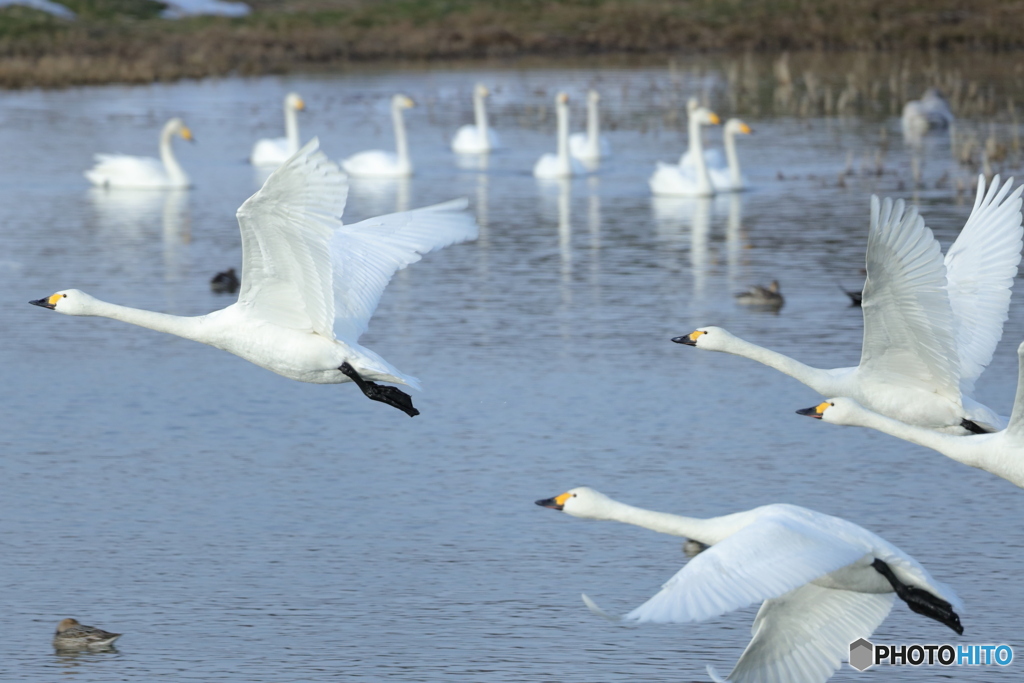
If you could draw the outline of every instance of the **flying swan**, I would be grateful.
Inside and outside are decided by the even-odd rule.
[[[500,141],[496,132],[488,126],[488,121],[485,100],[490,94],[488,89],[482,84],[476,84],[473,99],[475,124],[466,124],[459,128],[451,143],[452,150],[459,154],[481,154],[500,148]]]
[[[718,327],[704,327],[672,341],[690,346],[744,356],[786,373],[824,396],[849,396],[874,411],[905,423],[954,434],[990,432],[1004,428],[1007,420],[973,398],[974,382],[991,360],[1007,316],[1011,289],[1022,252],[1021,187],[1011,193],[1012,178],[1000,187],[998,175],[988,189],[980,176],[975,205],[963,229],[943,260],[939,245],[914,208],[904,212],[904,202],[872,198],[866,261],[867,276],[862,297],[864,324],[862,355],[858,367],[830,369],[813,368],[784,355],[747,342]]]
[[[305,110],[305,103],[299,95],[293,92],[288,94],[284,100],[285,137],[260,139],[254,145],[250,159],[252,165],[262,167],[276,167],[284,163],[296,153],[300,146],[300,137],[298,123],[297,112]]]
[[[654,596],[622,618],[630,622],[698,622],[762,601],[752,628],[753,637],[730,674],[724,680],[709,666],[708,671],[714,680],[741,683],[818,683],[828,680],[848,656],[850,642],[870,636],[888,615],[897,596],[913,611],[933,619],[962,634],[958,611],[963,609],[954,591],[938,582],[910,555],[854,523],[794,505],[774,504],[715,518],[699,519],[648,510],[623,504],[585,486],[536,503],[580,518],[617,521],[693,540],[710,547],[685,564]],[[584,594],[584,602],[597,614],[608,616]]]
[[[160,159],[118,154],[95,154],[95,167],[84,173],[85,177],[96,186],[118,188],[155,189],[184,188],[191,186],[190,180],[175,158],[171,144],[172,136],[177,135],[188,141],[194,141],[191,131],[180,118],[172,118],[164,126],[161,132],[159,141]]]
[[[868,427],[916,444],[933,449],[956,461],[992,473],[1024,489],[1024,343],[1018,347],[1019,367],[1018,385],[1011,416],[1005,429],[994,433],[969,436],[954,436],[902,423],[869,410],[850,398],[832,398],[814,407],[796,411],[800,414],[814,417],[833,424]]]
[[[346,201],[347,177],[319,149],[316,137],[268,179],[237,211],[242,243],[242,275],[238,301],[224,309],[197,317],[183,317],[125,307],[99,300],[74,288],[29,303],[69,315],[106,317],[209,344],[290,379],[321,384],[355,382],[368,398],[393,406],[412,416],[418,414],[408,395],[394,387],[376,385],[377,380],[419,387],[418,380],[402,373],[372,351],[357,344],[392,274],[429,252],[477,236],[478,227],[465,211],[467,201],[457,200],[412,211],[386,215],[343,226],[340,218]]]

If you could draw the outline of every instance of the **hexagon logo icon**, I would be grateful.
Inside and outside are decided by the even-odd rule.
[[[874,655],[874,647],[872,643],[864,638],[860,638],[850,644],[850,649],[849,662],[852,667],[862,672],[873,665]]]

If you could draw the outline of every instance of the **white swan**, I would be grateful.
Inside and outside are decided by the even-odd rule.
[[[586,170],[579,161],[570,155],[568,142],[569,118],[568,96],[560,91],[555,98],[557,123],[557,154],[547,153],[541,156],[534,166],[533,173],[535,177],[545,179],[562,178],[585,174]]]
[[[284,100],[285,138],[261,139],[256,142],[252,150],[250,161],[252,165],[264,167],[276,167],[282,164],[294,155],[300,147],[300,136],[297,117],[297,112],[305,110],[305,103],[299,95],[293,92],[288,94]]]
[[[689,148],[695,162],[693,166],[688,168],[677,164],[667,164],[659,161],[654,173],[649,180],[651,191],[656,195],[683,196],[709,196],[715,194],[705,161],[700,130],[701,125],[717,125],[721,122],[717,115],[703,107],[696,107],[689,112],[688,124],[690,141]]]
[[[897,595],[915,612],[936,620],[961,634],[963,630],[956,612],[963,608],[953,590],[937,582],[912,556],[854,523],[794,505],[776,504],[714,518],[699,519],[648,510],[623,504],[587,487],[581,487],[535,503],[578,517],[623,522],[673,536],[685,537],[708,546],[664,584],[661,591],[623,618],[630,621],[663,623],[701,621],[762,601],[753,625],[753,637],[726,680],[741,683],[816,683],[828,680],[848,656],[851,641],[870,636],[888,615]],[[583,598],[593,611],[606,616],[587,596]],[[715,680],[723,680],[710,666],[709,672]]]
[[[1024,343],[1017,348],[1020,367],[1017,390],[1012,413],[1005,429],[995,433],[966,436],[954,436],[903,423],[868,410],[851,398],[832,398],[814,407],[796,411],[834,424],[868,427],[916,444],[933,449],[958,462],[987,471],[1024,489]]]
[[[914,208],[904,214],[904,202],[872,198],[866,261],[867,275],[862,298],[864,329],[861,363],[853,368],[818,369],[743,340],[717,327],[704,327],[673,340],[677,343],[744,356],[786,373],[823,395],[851,397],[872,410],[906,423],[957,434],[1002,429],[1006,419],[973,399],[974,382],[991,360],[1007,316],[1011,288],[1021,256],[1021,187],[1011,194],[1012,178],[1000,187],[998,175],[987,190],[981,176],[973,212],[944,259],[937,242]]]
[[[703,155],[710,179],[715,192],[736,192],[746,190],[748,186],[742,174],[736,149],[735,136],[739,134],[749,135],[753,132],[751,128],[741,120],[736,118],[730,118],[723,127],[723,144],[725,151],[725,159],[714,149],[704,150]],[[688,149],[681,160],[680,165],[686,168],[696,168],[692,149]]]
[[[341,166],[346,172],[355,177],[369,177],[384,178],[407,177],[412,175],[413,169],[409,158],[406,134],[402,111],[415,106],[414,100],[404,95],[399,94],[392,96],[391,109],[396,146],[396,153],[379,150],[364,151],[351,156],[341,162]]]
[[[386,286],[395,271],[419,260],[422,254],[477,236],[477,227],[467,212],[465,199],[407,212],[387,215],[343,226],[340,218],[346,199],[346,176],[318,150],[319,142],[315,138],[268,178],[263,188],[246,201],[237,212],[242,241],[242,276],[238,301],[224,309],[196,317],[183,317],[125,307],[101,301],[73,288],[30,303],[71,315],[107,317],[205,343],[229,352],[290,379],[321,384],[355,382],[369,398],[395,406],[410,415],[418,414],[407,395],[394,387],[375,385],[374,380],[419,386],[417,380],[398,371],[377,354],[357,344]]]
[[[947,128],[953,124],[955,119],[946,100],[936,88],[928,88],[920,100],[913,100],[906,103],[903,109],[901,119],[901,125],[904,136],[908,141],[919,142],[922,136],[927,133],[929,129]]]
[[[95,167],[84,173],[85,177],[95,185],[108,187],[150,189],[185,188],[191,185],[190,180],[175,158],[171,143],[172,136],[177,135],[188,141],[194,141],[191,131],[180,118],[172,118],[164,126],[161,132],[159,146],[161,159],[115,154],[95,154]]]
[[[473,99],[475,124],[467,124],[459,128],[451,143],[452,150],[459,154],[481,154],[500,148],[500,140],[496,132],[489,127],[486,109],[485,100],[490,94],[488,89],[483,84],[476,84]]]
[[[594,161],[610,155],[610,146],[608,140],[600,134],[599,113],[600,94],[594,90],[589,90],[588,98],[587,133],[575,133],[570,136],[569,141],[570,152],[572,156],[582,161]]]

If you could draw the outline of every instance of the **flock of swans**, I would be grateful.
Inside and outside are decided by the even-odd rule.
[[[475,238],[478,230],[463,199],[343,225],[348,176],[399,177],[412,174],[402,112],[415,104],[402,94],[390,100],[397,152],[364,151],[335,164],[320,149],[316,138],[301,148],[297,118],[304,100],[292,93],[284,101],[286,137],[257,141],[250,157],[252,164],[278,166],[261,188],[237,210],[243,257],[238,302],[203,316],[182,317],[106,303],[74,288],[29,302],[65,315],[106,317],[215,346],[292,380],[315,383],[355,383],[368,398],[417,416],[409,394],[385,383],[418,387],[417,381],[358,343],[391,276],[431,251]],[[703,327],[671,341],[696,348],[744,356],[779,370],[830,398],[800,413],[831,423],[869,427],[936,450],[960,462],[987,470],[1024,488],[1024,343],[1019,348],[1021,375],[1010,419],[973,398],[975,382],[992,358],[1005,321],[1022,248],[1021,188],[997,178],[988,187],[981,177],[973,210],[958,238],[945,255],[919,213],[898,200],[872,198],[866,252],[867,279],[862,294],[864,337],[859,366],[821,370],[734,336],[720,327]],[[741,682],[813,683],[829,679],[845,659],[851,641],[872,635],[899,597],[914,611],[962,633],[959,598],[907,553],[851,522],[793,505],[775,504],[711,519],[695,519],[626,505],[584,486],[536,503],[576,517],[623,522],[696,541],[701,551],[646,602],[621,618],[628,621],[697,622],[761,601],[750,644],[725,678],[709,667],[712,679]],[[702,147],[700,128],[720,123],[716,114],[692,101],[689,111],[690,146],[677,164],[659,163],[649,183],[655,194],[707,195],[745,189],[734,138],[752,130],[736,118],[725,124],[724,157]],[[190,182],[171,151],[171,137],[193,138],[181,119],[171,119],[160,134],[161,160],[103,154],[86,176],[97,185],[137,187],[186,187]],[[556,96],[557,152],[540,157],[533,171],[537,177],[563,177],[587,171],[584,163],[609,155],[609,146],[600,133],[597,92],[589,94],[587,132],[570,136],[568,96]],[[500,147],[500,136],[489,126],[485,103],[489,89],[478,85],[473,93],[475,124],[460,127],[450,144],[456,153],[484,154]],[[57,637],[84,637],[78,622],[64,620]],[[582,596],[590,611],[613,620],[591,598]]]

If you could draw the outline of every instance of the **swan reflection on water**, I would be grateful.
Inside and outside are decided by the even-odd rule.
[[[396,178],[363,178],[349,177],[348,201],[358,215],[379,215],[407,211],[410,205],[410,181],[408,177]]]
[[[667,242],[676,249],[683,249],[684,239],[683,234],[686,228],[690,228],[689,250],[690,254],[690,268],[693,279],[693,294],[699,299],[705,290],[708,260],[708,238],[710,229],[712,200],[710,197],[672,197],[655,195],[651,199],[652,212],[658,237]],[[669,266],[679,267],[675,262]]]

